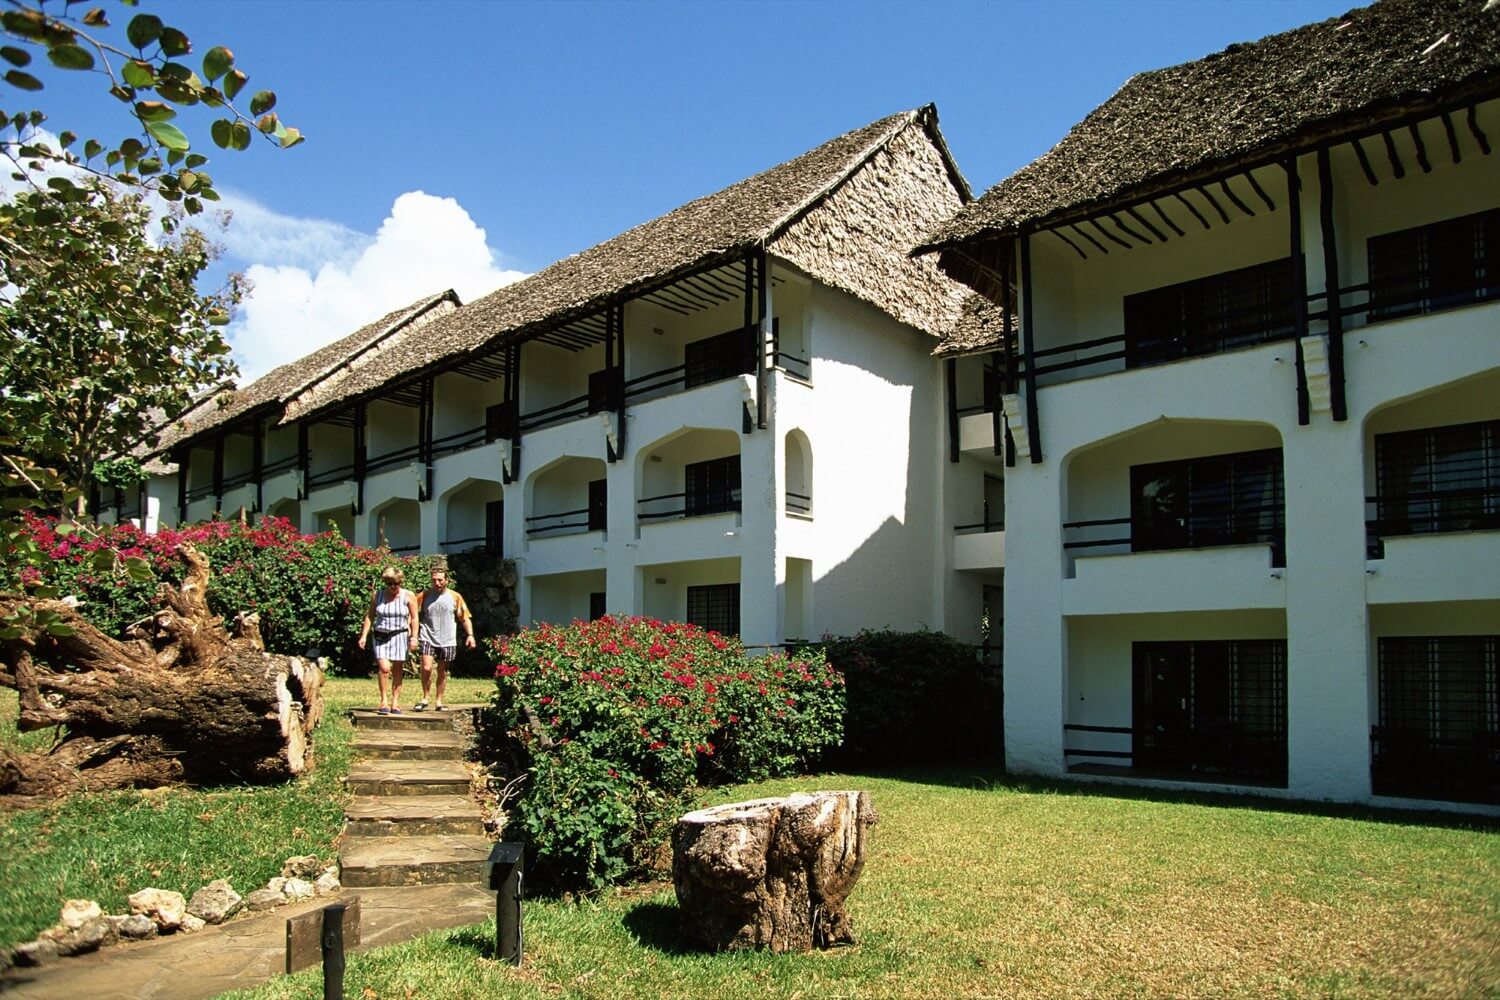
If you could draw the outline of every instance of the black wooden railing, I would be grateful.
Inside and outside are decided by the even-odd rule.
[[[421,447],[418,443],[369,457],[364,467],[367,474],[371,474],[406,465],[418,460],[421,455]]]
[[[812,512],[812,496],[786,490],[785,508],[787,513],[806,517],[810,517]]]
[[[544,536],[553,538],[563,534],[580,533],[595,530],[591,523],[591,509],[587,507],[573,510],[529,516],[525,518],[527,536],[532,537]]]
[[[491,440],[487,426],[483,424],[434,438],[431,443],[431,454],[434,459],[484,445]]]
[[[1384,558],[1384,539],[1411,535],[1500,529],[1500,482],[1494,485],[1446,488],[1366,497],[1367,513],[1374,512],[1367,520],[1367,546],[1369,559]]]
[[[729,512],[741,511],[741,491],[736,489],[726,492],[673,493],[643,498],[637,501],[637,516],[640,521],[654,521],[701,516]],[[654,508],[650,510],[645,509],[648,505]]]
[[[1075,553],[1082,550],[1115,547],[1132,552],[1173,551],[1263,543],[1272,547],[1272,567],[1285,566],[1284,505],[1277,503],[1239,504],[1230,509],[1196,512],[1165,525],[1152,523],[1131,516],[1064,522],[1064,549]]]
[[[498,541],[486,535],[480,535],[467,537],[443,539],[439,544],[443,551],[450,553],[464,551],[490,551],[497,555],[501,554],[501,547]]]
[[[587,416],[590,412],[591,394],[586,393],[520,416],[520,428],[523,432],[535,430]]]
[[[1065,747],[1063,751],[1065,757],[1084,757],[1108,759],[1128,759],[1134,756],[1132,751],[1105,750],[1076,747]],[[1134,730],[1130,727],[1086,725],[1080,724],[1063,724],[1064,733],[1091,733],[1132,736]]]
[[[810,361],[806,359],[778,349],[773,354],[773,365],[793,376],[804,381],[811,381]]]
[[[629,400],[674,391],[684,386],[686,377],[686,364],[663,369],[630,379],[625,381],[625,398]]]
[[[256,481],[256,476],[252,469],[229,476],[225,476],[221,483],[221,489],[225,492]]]
[[[191,488],[184,492],[186,499],[191,502],[207,498],[214,495],[214,485],[211,483],[200,486]]]
[[[970,524],[955,524],[954,529],[955,534],[974,534],[996,532],[1005,530],[1005,524],[1003,519],[988,519]]]
[[[296,468],[298,464],[298,456],[294,454],[278,460],[264,464],[261,471],[263,479]]]
[[[352,463],[314,472],[309,473],[306,484],[309,489],[341,482],[352,477],[355,467]]]

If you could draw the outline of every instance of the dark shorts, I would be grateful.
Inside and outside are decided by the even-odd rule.
[[[420,653],[424,656],[431,656],[436,661],[445,663],[454,660],[456,653],[457,646],[436,646],[424,640],[420,642]]]

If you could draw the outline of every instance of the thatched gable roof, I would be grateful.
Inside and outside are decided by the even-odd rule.
[[[932,354],[940,358],[956,357],[1002,349],[1005,331],[1004,314],[1002,308],[980,294],[971,294],[965,300],[957,321],[943,336]],[[1010,330],[1013,341],[1017,327],[1012,315]]]
[[[523,338],[537,329],[594,313],[609,302],[660,287],[688,273],[742,257],[752,249],[767,244],[823,205],[863,166],[909,129],[923,128],[944,162],[947,182],[958,198],[941,213],[944,218],[971,195],[966,184],[937,132],[936,110],[930,106],[890,116],[834,139],[794,159],[683,206],[466,305],[461,311],[434,322],[422,337],[411,339],[336,383],[316,388],[295,402],[296,417],[303,418],[372,393],[390,383],[504,341]],[[931,325],[935,335],[952,320],[945,315]]]
[[[1115,95],[1079,123],[1051,151],[1002,182],[933,232],[916,252],[946,249],[965,241],[1034,232],[1064,220],[1087,217],[1202,178],[1211,178],[1340,136],[1360,133],[1415,112],[1435,111],[1500,94],[1500,7],[1477,0],[1385,0],[1338,17],[1227,49],[1197,61],[1133,76]]]
[[[277,367],[243,388],[226,390],[218,394],[216,406],[197,405],[176,420],[176,426],[168,428],[153,451],[160,452],[259,412],[280,414],[281,408],[300,393],[337,373],[342,367],[356,363],[360,357],[413,328],[424,317],[458,308],[462,304],[454,291],[446,290],[392,311],[352,333],[292,362]]]

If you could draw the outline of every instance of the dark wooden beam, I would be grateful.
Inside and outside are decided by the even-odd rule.
[[[1034,307],[1029,234],[1020,238],[1022,298],[1022,332],[1025,361],[1028,442],[1030,449],[1030,459],[1033,464],[1040,464],[1043,459],[1039,432],[1034,334]]]
[[[421,385],[422,406],[420,411],[419,450],[424,469],[423,480],[424,485],[422,500],[427,501],[434,499],[434,460],[435,386],[435,375],[429,372],[423,377]]]
[[[1252,173],[1247,171],[1243,176],[1246,178],[1253,190],[1266,206],[1268,211],[1274,212],[1276,209],[1275,203],[1256,179]]]
[[[768,429],[768,372],[766,362],[766,342],[771,322],[770,309],[769,257],[763,247],[756,252],[755,262],[757,281],[756,293],[757,297],[756,308],[757,316],[755,337],[757,428]]]
[[[1403,179],[1405,175],[1405,167],[1401,160],[1392,136],[1389,131],[1383,131],[1381,134],[1394,175],[1397,180]]]
[[[1213,208],[1219,216],[1224,224],[1228,224],[1230,220],[1228,215],[1220,204],[1213,196],[1210,190],[1205,187],[1200,187],[1195,189]]]
[[[221,432],[213,440],[212,490],[215,500],[215,510],[220,510],[222,505],[225,450],[225,434]]]
[[[1147,230],[1159,241],[1164,243],[1167,239],[1166,235],[1141,214],[1133,207],[1128,207],[1124,210],[1128,215]]]
[[[1101,234],[1124,249],[1132,249],[1132,245],[1106,229],[1102,225],[1097,219],[1091,219],[1087,221]]]
[[[1331,415],[1337,423],[1347,420],[1347,409],[1345,388],[1341,294],[1338,266],[1337,235],[1334,224],[1334,189],[1328,147],[1319,147],[1317,154],[1320,190],[1319,202],[1326,294]]]
[[[1461,163],[1461,152],[1453,120],[1449,112],[1443,111],[1441,118],[1449,145],[1452,162],[1456,165]]]
[[[1491,149],[1487,136],[1480,128],[1477,121],[1476,108],[1471,105],[1467,110],[1466,123],[1469,130],[1474,137],[1480,148],[1482,155],[1490,155]]]
[[[178,521],[179,525],[187,522],[187,502],[189,468],[191,452],[191,448],[182,448],[178,453]]]
[[[1153,241],[1127,226],[1116,216],[1112,214],[1107,217],[1121,232],[1143,244],[1150,245]]]
[[[256,418],[252,434],[252,475],[255,486],[255,513],[263,511],[264,500],[263,477],[264,459],[265,427],[263,418]]]
[[[363,496],[368,454],[367,443],[368,415],[368,402],[362,398],[356,405],[354,423],[354,467],[353,472],[356,485],[356,495],[351,514],[357,516],[363,513]]]
[[[1177,225],[1165,212],[1157,201],[1154,200],[1150,202],[1151,206],[1156,212],[1163,222],[1166,225],[1175,232],[1178,237],[1185,236],[1184,230]]]
[[[1087,259],[1086,253],[1060,232],[1055,229],[1049,231],[1072,249],[1080,258]]]
[[[1413,122],[1407,126],[1414,145],[1416,158],[1419,166],[1423,173],[1431,173],[1432,167],[1428,158],[1424,142],[1417,123]]]
[[[1299,426],[1310,423],[1310,404],[1302,342],[1307,330],[1307,309],[1306,274],[1302,242],[1300,188],[1297,156],[1291,156],[1284,165],[1288,180],[1290,261],[1294,304],[1294,340],[1297,414]]]
[[[1076,224],[1072,224],[1071,227],[1076,233],[1085,239],[1103,254],[1107,255],[1109,253],[1108,249],[1091,235],[1082,229]]]
[[[1360,139],[1356,138],[1350,143],[1356,154],[1360,166],[1370,186],[1378,186],[1379,182]]]
[[[1223,192],[1233,205],[1243,213],[1254,218],[1255,213],[1248,205],[1237,196],[1228,183],[1228,178],[1220,180],[1219,185]]]
[[[297,498],[300,502],[308,497],[307,481],[310,471],[309,424],[306,420],[297,422],[298,446],[298,468],[300,473]]]
[[[626,364],[625,310],[623,302],[617,302],[612,305],[610,313],[616,333],[617,353],[614,381],[614,388],[617,419],[616,441],[619,454],[622,458],[626,452],[626,431],[627,427],[626,414],[625,382]]]
[[[950,463],[958,463],[960,459],[959,424],[957,401],[956,359],[951,357],[945,360],[946,412]]]
[[[1210,223],[1184,196],[1182,192],[1174,192],[1173,195],[1181,204],[1185,206],[1194,217],[1198,220],[1205,230],[1211,229]]]

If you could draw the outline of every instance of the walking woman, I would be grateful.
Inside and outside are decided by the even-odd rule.
[[[403,666],[409,654],[418,648],[418,638],[415,626],[419,618],[419,606],[415,594],[403,588],[404,573],[398,566],[388,566],[382,573],[383,588],[375,593],[363,622],[361,634],[358,643],[360,649],[366,649],[368,639],[373,635],[374,640],[373,653],[377,663],[380,700],[378,714],[401,713],[399,702]]]

